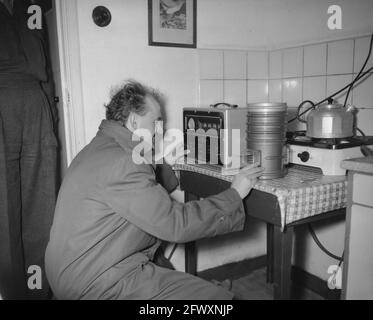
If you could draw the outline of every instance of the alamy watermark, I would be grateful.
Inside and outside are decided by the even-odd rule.
[[[27,273],[31,276],[29,276],[27,281],[27,285],[30,290],[34,290],[38,289],[38,290],[42,289],[42,270],[40,266],[36,265],[30,265],[28,268]]]
[[[150,163],[162,164],[164,161],[169,164],[173,164],[177,161],[184,161],[184,155],[188,154],[187,163],[192,164],[223,164],[233,168],[239,168],[241,164],[241,160],[240,139],[241,141],[240,129],[233,129],[228,131],[227,129],[221,129],[219,135],[213,136],[205,134],[197,134],[194,132],[191,134],[187,134],[186,141],[187,150],[184,150],[184,131],[175,128],[169,129],[164,133],[163,130],[163,122],[159,121],[155,126],[155,134],[153,135],[151,131],[146,129],[138,129],[133,132],[132,137],[132,141],[139,142],[134,148],[132,152],[132,159],[135,164],[152,164]],[[230,155],[225,153],[222,150],[229,151]],[[220,154],[217,150],[221,150]]]
[[[27,13],[30,15],[27,21],[27,25],[30,30],[36,30],[34,29],[40,30],[43,28],[42,23],[42,10],[40,6],[38,5],[32,5],[28,7]]]
[[[328,19],[327,24],[329,29],[332,30],[341,30],[342,28],[342,10],[340,6],[338,5],[332,5],[328,7],[328,11],[327,11],[330,16]]]
[[[330,265],[327,271],[328,274],[330,275],[327,282],[328,286],[328,288],[332,290],[337,289],[341,289],[342,287],[342,270],[341,266],[337,265]]]

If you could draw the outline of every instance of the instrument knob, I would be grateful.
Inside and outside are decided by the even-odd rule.
[[[194,119],[190,118],[188,122],[188,129],[190,129],[194,130],[195,128],[195,123]]]
[[[310,156],[309,152],[305,151],[301,153],[298,153],[297,155],[300,159],[303,162],[307,162],[309,160]]]

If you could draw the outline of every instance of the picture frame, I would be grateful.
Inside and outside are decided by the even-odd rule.
[[[197,0],[148,0],[148,24],[149,46],[181,47],[186,48],[196,48],[196,33],[197,23],[196,19],[197,5]]]

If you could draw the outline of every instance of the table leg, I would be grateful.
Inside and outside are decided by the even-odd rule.
[[[197,274],[197,253],[196,242],[194,241],[185,244],[185,272],[195,275]],[[194,200],[199,200],[199,197],[192,194],[186,191],[185,190],[184,197],[185,202],[191,201]]]
[[[195,275],[197,274],[197,256],[196,243],[194,242],[190,242],[185,244],[185,272]]]
[[[291,268],[293,236],[293,227],[286,228],[282,233],[280,226],[274,226],[273,240],[274,244],[273,259],[274,257],[274,270],[273,274],[274,286],[274,299],[279,300],[277,299],[283,300],[290,299],[291,279]]]
[[[273,284],[273,262],[274,264],[273,258],[274,242],[273,244],[274,230],[274,225],[270,223],[267,223],[267,253],[266,251],[267,257],[267,283]]]

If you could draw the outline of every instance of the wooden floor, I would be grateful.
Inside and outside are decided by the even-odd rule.
[[[273,291],[272,286],[266,283],[266,268],[262,268],[253,271],[248,275],[233,281],[233,286],[232,290],[235,294],[235,298],[242,300],[273,300]],[[293,285],[291,292],[291,299],[300,300],[323,300],[323,298],[317,294],[307,289]]]

